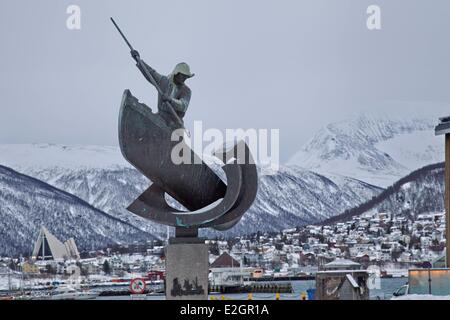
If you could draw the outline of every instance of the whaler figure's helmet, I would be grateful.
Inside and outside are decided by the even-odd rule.
[[[171,74],[172,77],[179,73],[183,74],[184,75],[188,78],[190,78],[194,76],[195,74],[190,72],[190,68],[188,64],[183,62],[182,63],[178,63]]]

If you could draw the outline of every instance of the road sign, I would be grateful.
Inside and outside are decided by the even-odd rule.
[[[142,294],[145,292],[146,286],[145,280],[141,278],[136,278],[132,280],[130,284],[130,292],[133,294]]]

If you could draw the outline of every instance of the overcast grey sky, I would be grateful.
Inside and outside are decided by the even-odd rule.
[[[197,76],[187,82],[194,92],[185,122],[190,129],[194,120],[204,120],[204,128],[280,128],[281,159],[285,160],[296,151],[323,125],[361,113],[372,112],[399,114],[441,114],[450,108],[450,0],[421,1],[405,0],[341,0],[275,1],[203,0],[125,1],[1,0],[0,5],[0,37],[2,48],[0,52],[0,143],[52,142],[56,143],[117,145],[117,116],[122,93],[126,87],[150,106],[155,106],[156,92],[145,80],[134,65],[127,48],[109,21],[110,15],[115,18],[145,61],[162,73],[169,73],[177,62],[187,61]],[[369,31],[366,27],[366,9],[371,3],[381,6],[382,31]],[[81,7],[81,30],[67,30],[66,25],[66,7],[74,3]]]

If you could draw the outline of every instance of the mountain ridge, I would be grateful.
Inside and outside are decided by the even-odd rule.
[[[296,226],[321,222],[363,203],[382,192],[379,177],[387,188],[389,181],[400,179],[418,164],[428,162],[443,155],[443,148],[431,132],[435,120],[428,119],[401,121],[386,119],[379,121],[375,118],[367,117],[360,117],[356,120],[344,121],[328,124],[327,130],[317,133],[303,149],[311,148],[310,166],[306,160],[301,166],[297,165],[280,166],[280,170],[271,175],[260,175],[257,199],[238,225],[225,234],[251,233],[258,230],[278,230]],[[151,182],[125,161],[117,147],[89,146],[72,146],[49,144],[34,144],[32,145],[0,145],[0,164],[5,164],[22,173],[34,177],[80,198],[96,208],[132,225],[143,232],[162,238],[166,236],[167,228],[132,214],[125,208],[150,186]],[[324,164],[336,170],[316,169]],[[420,137],[418,141],[413,144],[406,143],[414,137]],[[213,234],[208,231],[201,231],[205,235]]]
[[[429,175],[436,177],[431,179],[439,179],[435,182],[440,186],[436,188],[438,194],[432,195],[437,199],[441,199],[434,203],[430,200],[430,204],[435,207],[428,207],[433,211],[442,211],[444,208],[444,181],[444,175],[445,163],[441,162],[434,164],[428,165],[414,171],[402,178],[373,198],[357,206],[331,218],[321,222],[320,225],[332,224],[341,221],[350,220],[352,217],[361,215],[377,208],[386,209],[386,206],[383,207],[383,202],[390,197],[400,192],[404,186],[410,183],[416,183],[421,180],[426,179]],[[416,215],[424,212],[414,212]]]
[[[323,174],[334,173],[352,177],[381,187],[387,187],[408,173],[422,166],[443,160],[443,142],[435,137],[433,131],[435,124],[435,120],[430,118],[415,118],[398,120],[386,117],[366,116],[360,116],[355,119],[336,122],[329,124],[317,132],[309,142],[305,145],[288,161],[288,165],[296,165]],[[408,140],[415,140],[413,145],[407,145]],[[392,142],[402,139],[398,143],[392,144]]]
[[[30,254],[35,240],[39,232],[41,226],[46,226],[56,237],[64,239],[73,237],[81,250],[90,250],[93,246],[97,249],[120,243],[131,243],[135,241],[148,241],[156,238],[151,234],[146,233],[127,222],[105,213],[73,195],[32,177],[27,176],[5,166],[0,166],[0,216],[2,221],[0,250],[0,254]]]

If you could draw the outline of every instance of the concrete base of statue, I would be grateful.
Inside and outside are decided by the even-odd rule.
[[[191,239],[185,238],[171,238],[165,249],[166,265],[166,300],[208,300],[209,250],[203,239],[195,238]]]

